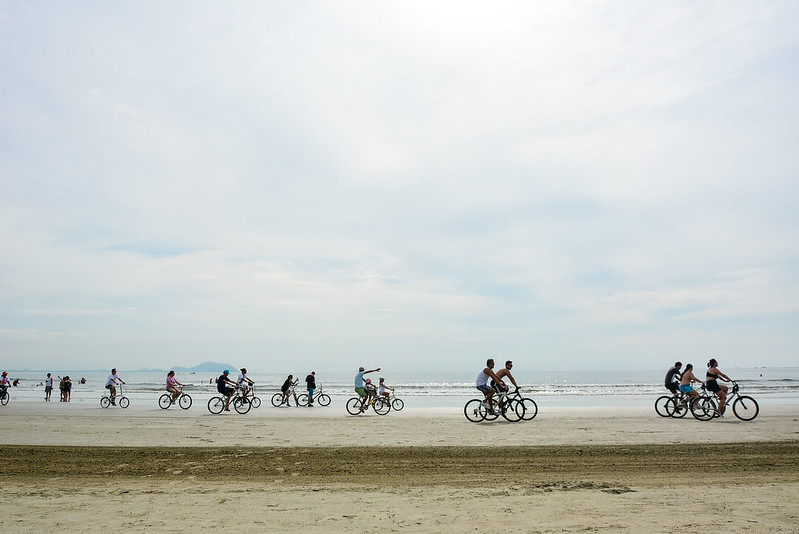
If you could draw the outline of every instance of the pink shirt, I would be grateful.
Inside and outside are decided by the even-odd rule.
[[[166,389],[168,390],[177,386],[177,381],[175,377],[173,376],[168,376],[166,382]]]

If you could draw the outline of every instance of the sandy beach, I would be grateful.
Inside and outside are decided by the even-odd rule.
[[[457,409],[411,409],[387,415],[347,416],[341,406],[311,409],[263,407],[248,414],[209,415],[201,403],[186,412],[147,406],[105,410],[91,405],[20,403],[6,405],[0,412],[4,483],[0,527],[5,533],[64,528],[83,533],[107,530],[189,532],[205,528],[243,528],[255,532],[348,532],[355,529],[394,532],[663,532],[722,529],[728,532],[799,532],[799,405],[764,406],[758,419],[744,423],[730,416],[708,423],[658,418],[651,407],[616,409],[544,408],[533,422],[470,424]]]

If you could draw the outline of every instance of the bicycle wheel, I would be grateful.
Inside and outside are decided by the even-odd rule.
[[[690,409],[693,416],[700,421],[707,421],[713,418],[716,412],[716,404],[714,400],[708,397],[701,397],[690,401]]]
[[[672,398],[667,405],[667,409],[670,413],[672,418],[683,418],[687,414],[689,410],[687,406],[684,401],[677,399]]]
[[[118,398],[118,402],[119,406],[124,409],[128,407],[130,402],[128,398],[123,396]]]
[[[391,401],[392,407],[395,411],[399,411],[403,409],[404,407],[404,401],[401,400],[403,399],[395,398]]]
[[[167,409],[171,406],[172,402],[171,394],[165,393],[160,396],[158,403],[159,407],[163,409]]]
[[[10,400],[10,394],[7,392],[3,392],[1,397],[0,400],[0,404],[5,405],[3,406],[7,405]]]
[[[275,393],[271,398],[271,403],[274,407],[278,407],[282,405],[283,403],[283,397],[282,393]]]
[[[472,422],[480,422],[484,420],[487,412],[482,400],[478,399],[472,399],[465,404],[464,409],[464,413],[467,419]]]
[[[525,407],[519,400],[513,399],[506,399],[502,407],[501,414],[508,422],[517,422],[521,421],[525,413]]]
[[[747,396],[740,396],[733,402],[733,411],[736,417],[744,421],[752,421],[759,413],[759,406],[757,402],[754,398]]]
[[[331,402],[331,398],[329,395],[325,394],[320,394],[317,398],[316,402],[320,405],[323,406],[328,406]]]
[[[309,398],[308,394],[301,394],[297,397],[296,401],[298,406],[300,406],[307,407],[309,403]]]
[[[190,408],[192,404],[192,399],[188,394],[185,394],[181,395],[178,401],[179,405],[182,409],[186,410]]]
[[[233,405],[236,412],[240,414],[245,414],[249,412],[251,406],[249,402],[245,402],[241,397],[236,397],[233,401]]]
[[[110,405],[110,398],[105,396],[103,397],[101,397],[100,402],[101,407],[104,408],[108,408]]]
[[[256,409],[260,407],[261,405],[261,400],[258,396],[254,396],[250,398],[250,403],[252,407]]]
[[[665,418],[671,416],[672,411],[669,410],[670,404],[673,399],[671,396],[665,396],[665,395],[657,398],[655,402],[655,409],[658,415]]]
[[[224,407],[224,398],[217,396],[210,398],[208,402],[207,407],[210,413],[215,414],[219,414],[223,411]]]
[[[522,398],[520,402],[523,404],[524,410],[522,417],[522,420],[529,421],[535,418],[538,412],[538,408],[536,403],[533,399],[529,398]]]
[[[361,408],[361,397],[352,397],[347,401],[346,405],[346,409],[349,414],[354,415],[358,415],[362,413]]]
[[[385,415],[389,413],[391,409],[391,404],[387,400],[377,397],[379,398],[374,399],[373,403],[373,407],[376,413],[380,415]]]

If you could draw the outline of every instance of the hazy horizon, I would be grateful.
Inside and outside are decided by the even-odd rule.
[[[786,367],[799,360],[799,124],[798,3],[590,2],[401,2],[105,2],[35,3],[11,0],[0,3],[0,247],[0,367],[156,368],[163,361],[187,367],[206,360],[239,361],[254,369],[282,369],[288,361],[341,369],[378,365],[400,371],[478,369],[487,357],[520,362],[533,369],[666,368],[677,359],[701,366],[715,356],[722,367]]]

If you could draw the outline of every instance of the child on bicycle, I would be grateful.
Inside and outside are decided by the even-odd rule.
[[[369,401],[372,402],[377,396],[377,387],[372,383],[371,379],[365,379],[365,388]]]
[[[384,381],[383,377],[379,377],[378,395],[385,397],[386,400],[389,400],[391,395],[388,391],[393,392],[394,388],[387,386]]]

